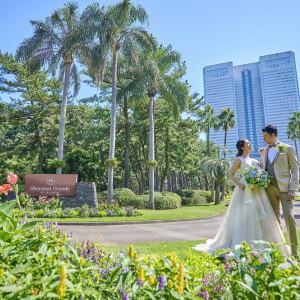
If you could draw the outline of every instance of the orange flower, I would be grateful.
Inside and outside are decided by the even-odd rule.
[[[18,178],[17,174],[9,173],[7,176],[7,183],[10,184],[15,185],[17,183],[18,179]]]
[[[0,193],[2,193],[6,195],[8,195],[8,191],[12,191],[14,190],[12,186],[9,184],[5,184],[1,186],[0,187]]]

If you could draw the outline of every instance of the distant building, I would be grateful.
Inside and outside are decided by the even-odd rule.
[[[294,145],[292,141],[288,139],[286,132],[287,128],[288,118],[292,115],[292,111],[300,111],[300,104],[298,84],[294,53],[290,51],[258,57],[259,62],[236,66],[231,62],[208,66],[203,69],[204,73],[204,96],[207,103],[214,107],[216,115],[224,108],[229,107],[235,112],[236,118],[236,127],[228,130],[227,148],[236,152],[235,143],[240,138],[248,138],[253,145],[254,150],[252,156],[258,158],[260,157],[258,149],[265,146],[262,136],[262,129],[265,125],[272,124],[277,126],[278,130],[278,138],[280,141]],[[211,131],[211,140],[216,144],[224,144],[224,133],[221,129],[217,132]]]

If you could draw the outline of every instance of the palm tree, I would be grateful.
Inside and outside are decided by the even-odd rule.
[[[221,126],[224,131],[224,159],[226,158],[226,154],[227,136],[227,132],[229,128],[234,128],[235,124],[236,124],[235,117],[235,113],[229,107],[227,108],[222,109],[220,114],[218,117],[218,125],[220,128]],[[226,184],[226,177],[225,175],[224,180],[222,183],[222,190],[221,201],[223,201],[224,200]]]
[[[165,47],[159,46],[154,53],[140,53],[139,60],[139,69],[137,69],[137,75],[136,80],[132,82],[128,88],[134,90],[137,99],[142,99],[145,94],[148,96],[149,102],[149,191],[150,208],[155,210],[154,199],[154,173],[157,162],[155,161],[154,138],[154,105],[155,99],[158,95],[167,103],[176,120],[187,105],[186,104],[188,97],[188,86],[186,82],[182,82],[181,79],[185,72],[185,65],[181,63],[180,54],[176,51],[172,50],[171,46]]]
[[[78,92],[80,84],[78,71],[74,61],[87,51],[87,40],[86,31],[82,29],[83,25],[80,21],[78,13],[78,5],[69,1],[63,8],[56,10],[44,21],[30,21],[34,28],[34,32],[33,36],[25,40],[19,47],[17,51],[17,57],[30,59],[41,65],[48,65],[50,70],[54,76],[59,68],[59,76],[63,84],[63,91],[61,109],[58,154],[58,165],[56,171],[57,174],[61,174],[62,170],[63,150],[68,94],[71,80],[74,85],[74,97]]]
[[[299,120],[297,117],[297,113],[295,116],[295,112],[294,112],[292,117],[288,118],[289,122],[287,126],[287,132],[288,138],[294,141],[296,153],[298,158],[298,153],[296,140],[300,138],[299,129]]]
[[[202,129],[206,132],[207,138],[207,149],[208,157],[211,157],[210,144],[210,132],[211,128],[213,128],[217,129],[216,124],[217,126],[217,120],[218,120],[215,114],[214,108],[210,105],[206,105],[201,115],[201,123],[200,125]]]
[[[202,160],[202,167],[206,172],[210,174],[213,181],[215,182],[216,186],[215,204],[220,204],[220,184],[223,182],[227,172],[229,165],[229,161],[224,157],[222,157],[222,159],[219,155],[217,158],[213,158],[207,157]]]
[[[113,174],[115,163],[115,146],[116,124],[116,101],[117,95],[116,91],[118,60],[118,53],[121,52],[125,55],[130,56],[133,64],[137,64],[136,56],[135,52],[137,48],[146,50],[153,49],[154,39],[149,35],[145,29],[137,26],[137,22],[142,25],[148,22],[148,16],[145,10],[139,5],[135,7],[131,4],[129,0],[125,0],[115,5],[109,6],[106,10],[101,8],[96,4],[89,6],[83,14],[89,16],[94,28],[95,35],[99,39],[99,43],[95,45],[92,53],[101,54],[98,58],[101,64],[96,64],[99,71],[99,80],[100,82],[103,78],[109,57],[109,53],[112,53],[112,92],[111,115],[111,119],[110,142],[108,163],[109,167],[108,174],[108,204],[113,198]],[[87,64],[92,67],[91,63]]]

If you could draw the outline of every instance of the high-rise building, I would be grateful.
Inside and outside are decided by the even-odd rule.
[[[294,142],[288,139],[286,132],[287,130],[288,118],[292,116],[292,111],[299,111],[300,107],[299,93],[297,76],[294,53],[290,51],[258,57],[259,62],[236,66],[231,62],[204,67],[204,96],[207,104],[210,104],[215,109],[215,113],[219,114],[223,108],[229,107],[235,112],[236,118],[236,127],[228,130],[227,144],[227,148],[236,152],[235,143],[240,138],[246,138],[250,140],[254,149],[252,156],[258,158],[260,157],[258,149],[265,146],[262,136],[262,128],[269,124],[276,125],[278,129],[278,139],[285,143],[293,144]],[[211,135],[211,140],[216,144],[224,144],[224,132],[220,130],[216,132],[212,130]]]

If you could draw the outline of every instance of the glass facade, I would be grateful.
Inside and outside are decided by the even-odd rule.
[[[258,148],[265,146],[262,136],[262,129],[265,125],[272,124],[276,125],[278,129],[278,137],[282,142],[294,145],[294,142],[289,140],[286,133],[288,120],[293,111],[299,111],[299,92],[294,53],[290,51],[281,53],[263,56],[259,57],[259,62],[237,66],[233,66],[232,62],[204,67],[204,94],[206,103],[212,105],[215,109],[215,113],[218,115],[223,108],[230,107],[236,113],[236,124],[235,128],[228,131],[227,148],[236,152],[235,143],[240,138],[248,138],[253,145],[254,150],[252,154],[253,157],[260,158]],[[211,134],[212,141],[217,144],[224,144],[224,132],[221,130]]]

